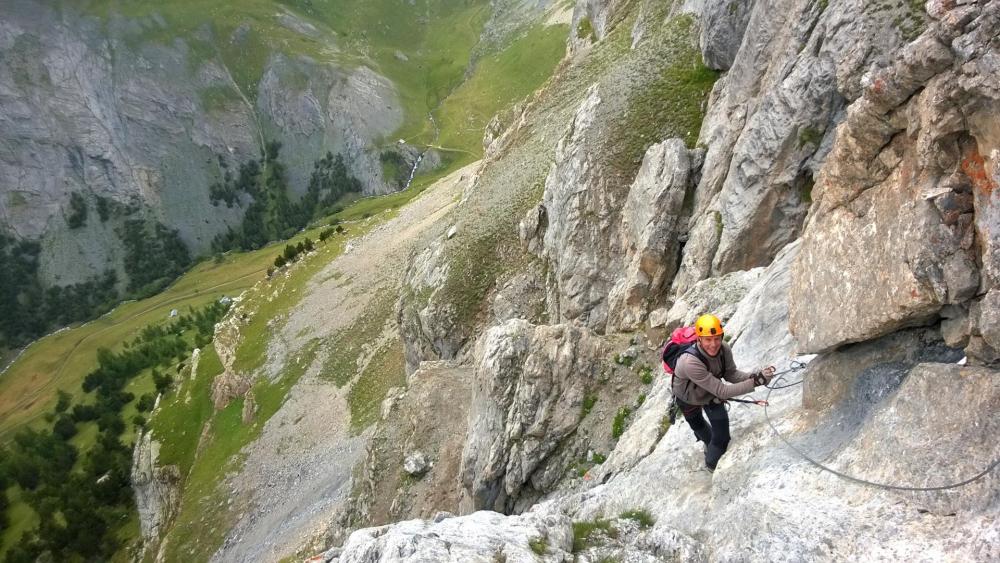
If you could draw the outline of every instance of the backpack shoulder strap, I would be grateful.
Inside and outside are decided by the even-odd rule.
[[[705,366],[706,370],[714,376],[721,379],[721,375],[715,374],[711,369],[708,361],[698,348],[697,343],[691,343],[681,354],[689,354],[695,357]]]

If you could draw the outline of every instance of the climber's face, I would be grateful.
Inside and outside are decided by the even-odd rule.
[[[704,351],[711,356],[716,356],[720,351],[722,344],[722,336],[718,335],[714,336],[705,336],[699,337],[699,343]]]

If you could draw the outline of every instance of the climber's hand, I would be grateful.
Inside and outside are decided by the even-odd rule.
[[[772,366],[768,366],[759,370],[758,370],[751,374],[751,376],[756,386],[768,385],[773,378],[775,373],[775,368]]]

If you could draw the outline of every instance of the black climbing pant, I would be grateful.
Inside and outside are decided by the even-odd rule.
[[[677,403],[681,409],[685,419],[698,439],[706,444],[705,463],[710,469],[714,470],[720,458],[727,450],[730,438],[728,413],[725,404],[690,405],[676,398]],[[704,415],[707,415],[707,423]]]

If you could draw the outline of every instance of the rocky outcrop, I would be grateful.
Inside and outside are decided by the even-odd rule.
[[[462,503],[465,510],[484,508],[510,512],[521,497],[530,498],[550,489],[563,477],[567,467],[564,463],[549,467],[545,461],[576,428],[580,420],[586,390],[596,384],[606,354],[602,342],[587,330],[570,325],[534,326],[525,321],[516,319],[489,330],[478,343],[476,351],[476,371],[469,416],[469,428],[462,457],[461,480],[469,498]]]
[[[444,236],[432,242],[425,250],[415,254],[408,267],[403,282],[405,292],[397,302],[397,318],[403,342],[407,373],[413,373],[422,361],[429,361],[454,359],[469,337],[455,325],[453,312],[454,308],[449,302],[442,303],[434,297],[443,285],[448,273],[448,265],[444,258]]]
[[[718,70],[728,70],[732,65],[739,50],[755,1],[722,2],[709,0],[705,2],[699,19],[701,29],[700,38],[700,46],[705,65]]]
[[[795,350],[794,338],[789,331],[789,308],[788,297],[793,268],[801,243],[797,241],[790,244],[778,254],[773,262],[761,273],[756,282],[745,294],[724,328],[731,342],[735,363],[739,366],[765,365],[779,365],[785,362]]]
[[[870,394],[876,387],[880,393],[891,391],[908,370],[919,363],[930,362],[945,362],[954,363],[962,358],[962,352],[947,346],[942,340],[939,331],[935,328],[900,331],[874,340],[843,347],[834,352],[821,355],[810,363],[807,375],[804,379],[802,406],[811,409],[826,409],[841,403],[852,390],[867,388]]]
[[[468,421],[468,411],[472,390],[472,368],[444,362],[424,362],[419,369],[408,377],[407,388],[392,392],[382,405],[382,413],[369,441],[365,458],[359,468],[348,505],[341,520],[341,528],[346,530],[415,518],[429,519],[441,511],[458,513],[462,490],[459,473]]]
[[[131,482],[135,497],[144,549],[148,550],[155,547],[161,539],[161,535],[170,524],[179,506],[180,496],[180,472],[177,466],[171,465],[160,467],[157,462],[161,443],[152,439],[152,432],[140,432],[135,445],[131,475]]]
[[[624,245],[622,261],[624,266],[619,279],[608,295],[609,328],[626,330],[639,326],[651,309],[662,303],[664,291],[676,272],[680,246],[678,233],[683,214],[683,203],[691,183],[692,170],[700,167],[698,160],[703,156],[701,151],[689,151],[681,139],[670,139],[650,147],[644,156],[642,165],[629,191],[622,213],[623,220],[622,231]]]
[[[992,293],[993,279],[981,279],[979,261],[985,272],[996,269],[996,240],[987,234],[998,217],[991,195],[999,177],[994,164],[997,118],[983,110],[1000,105],[1000,83],[989,69],[996,65],[998,2],[983,2],[937,11],[940,19],[885,68],[870,77],[861,97],[848,108],[846,121],[838,127],[836,141],[821,174],[792,284],[792,329],[802,351],[824,351],[849,342],[869,340],[904,327],[934,322],[946,306],[982,311],[977,295]],[[992,330],[980,331],[975,315],[964,330],[969,337],[970,354],[986,362],[996,359]]]
[[[576,0],[573,11],[570,32],[568,39],[568,47],[571,55],[587,49],[593,42],[603,39],[611,28],[620,18],[622,14],[622,8],[628,4],[627,0]]]
[[[548,220],[541,245],[527,241],[526,246],[541,246],[543,257],[550,262],[555,296],[547,302],[549,318],[556,322],[580,320],[590,327],[601,331],[607,322],[607,295],[615,280],[614,274],[607,266],[614,251],[612,233],[617,226],[622,198],[608,188],[609,178],[595,163],[596,158],[592,151],[599,143],[601,128],[595,125],[598,109],[602,102],[599,89],[595,84],[577,110],[567,133],[556,146],[555,163],[546,179],[541,211],[529,211],[528,225],[533,224],[535,217],[544,216]],[[522,227],[521,232],[537,232],[538,228]]]
[[[598,87],[593,87],[578,109],[569,130],[556,147],[556,161],[546,179],[543,202],[529,212],[520,224],[520,236],[525,247],[543,257],[551,267],[548,306],[549,318],[561,322],[577,320],[598,331],[633,329],[644,321],[650,310],[664,303],[664,291],[676,272],[679,248],[678,226],[683,220],[683,203],[702,156],[701,150],[689,151],[680,139],[671,139],[652,146],[645,153],[641,168],[626,194],[614,186],[615,178],[601,158],[601,140],[606,133],[599,114],[602,102]]]
[[[573,532],[570,520],[564,516],[555,515],[547,516],[530,515],[507,517],[494,512],[481,511],[462,517],[441,516],[441,520],[433,522],[410,520],[389,526],[360,530],[351,535],[342,548],[335,548],[326,553],[323,560],[333,563],[448,561],[537,561],[554,562],[565,561],[572,558]]]
[[[253,376],[239,371],[235,367],[237,350],[242,340],[240,329],[248,322],[250,313],[245,305],[241,303],[241,299],[237,298],[232,307],[223,319],[215,325],[213,335],[214,347],[224,371],[213,379],[211,395],[214,407],[218,410],[225,408],[232,400],[248,395],[253,384]],[[249,402],[244,404],[244,414],[248,414],[247,408],[251,408]]]
[[[807,0],[780,0],[750,3],[707,0],[701,13],[703,58],[725,68],[732,45],[739,45],[728,71],[716,84],[698,141],[708,148],[694,203],[694,213],[680,271],[674,282],[675,293],[680,295],[700,279],[768,264],[786,244],[799,237],[809,204],[813,176],[825,159],[836,123],[843,119],[843,107],[862,93],[862,76],[875,66],[883,66],[903,43],[924,24],[925,16],[909,4],[892,5],[854,0],[830,3]],[[741,37],[739,32],[746,7],[750,14]],[[713,22],[725,21],[720,28]]]

